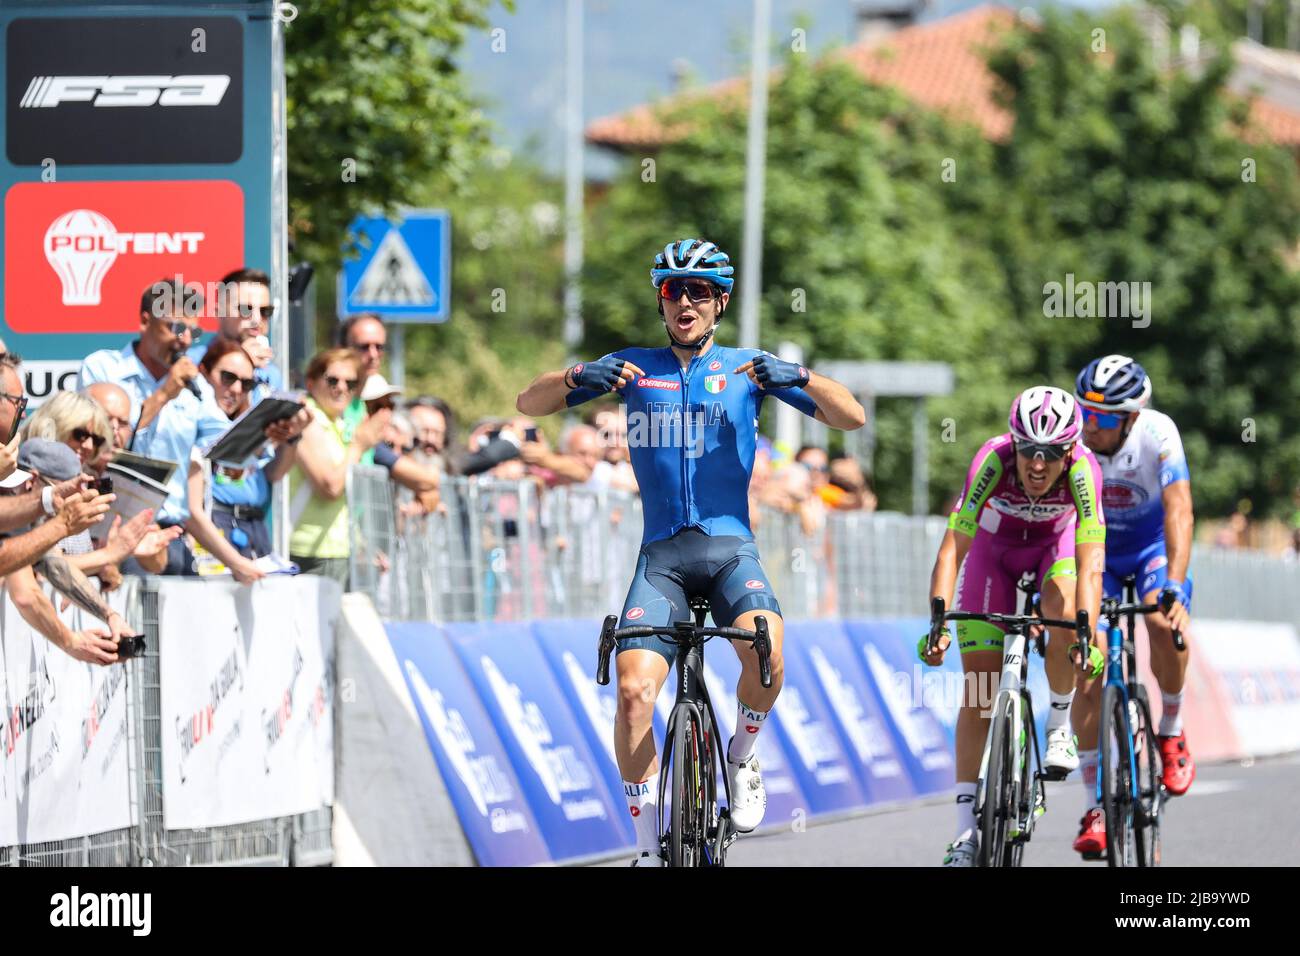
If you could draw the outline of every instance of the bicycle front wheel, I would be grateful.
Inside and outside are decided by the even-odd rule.
[[[984,802],[981,812],[981,835],[979,853],[980,866],[1004,867],[1012,864],[1011,848],[1006,844],[1009,820],[1014,811],[1015,796],[1012,780],[1014,745],[1012,738],[1012,701],[1008,699],[998,707],[991,724],[989,753],[984,790]]]
[[[1163,803],[1163,795],[1161,773],[1162,768],[1146,690],[1139,685],[1134,707],[1137,720],[1133,728],[1133,750],[1137,766],[1138,801],[1135,811],[1135,854],[1138,867],[1155,867],[1160,865],[1161,850],[1160,837],[1160,820]]]
[[[1107,859],[1111,867],[1136,867],[1135,802],[1133,798],[1132,746],[1126,705],[1119,686],[1109,686],[1104,689],[1099,734],[1103,808],[1106,826]]]
[[[669,865],[673,867],[698,867],[708,864],[704,852],[706,834],[704,806],[705,802],[702,736],[697,718],[691,708],[683,707],[676,715],[672,747],[672,797],[669,848]]]

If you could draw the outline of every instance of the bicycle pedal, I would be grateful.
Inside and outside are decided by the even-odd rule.
[[[1066,779],[1069,775],[1070,771],[1063,768],[1045,768],[1038,772],[1037,776],[1044,781],[1055,782],[1059,782]]]

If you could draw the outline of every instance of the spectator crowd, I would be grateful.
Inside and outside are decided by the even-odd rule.
[[[171,278],[150,285],[139,300],[138,335],[122,348],[95,351],[81,362],[75,391],[58,392],[28,415],[20,358],[0,346],[0,538],[0,577],[15,608],[33,628],[78,660],[108,665],[121,659],[130,628],[103,598],[129,574],[196,576],[228,574],[243,586],[283,571],[323,575],[347,587],[353,535],[347,500],[348,476],[354,464],[382,467],[394,485],[398,527],[443,512],[444,480],[452,477],[533,483],[540,497],[558,485],[639,494],[629,455],[627,423],[620,405],[590,405],[582,421],[566,425],[555,448],[534,420],[521,416],[484,418],[469,425],[461,441],[451,405],[435,395],[407,396],[381,374],[388,343],[384,322],[374,314],[356,315],[339,324],[336,343],[312,356],[301,373],[302,391],[287,390],[299,378],[276,357],[268,335],[276,310],[267,273],[242,267],[206,290]],[[755,522],[761,505],[794,514],[808,532],[820,527],[831,510],[874,510],[876,496],[857,461],[809,445],[791,454],[761,436],[750,494]],[[235,460],[208,451],[247,415],[256,447]],[[287,481],[288,563],[272,542],[273,488]],[[41,580],[100,623],[74,632],[63,621]],[[140,477],[155,495],[154,507],[140,507]],[[205,316],[216,322],[210,336],[199,324]]]

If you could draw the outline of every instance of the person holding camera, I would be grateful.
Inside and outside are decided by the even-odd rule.
[[[23,566],[5,569],[5,588],[19,613],[32,627],[75,659],[98,665],[113,664],[136,648],[135,636],[121,615],[108,606],[96,588],[57,546],[60,540],[75,540],[107,514],[115,496],[98,494],[95,488],[87,488],[18,539],[43,536],[44,548]],[[84,480],[80,458],[67,444],[32,437],[21,444],[16,471],[0,483],[0,492],[12,495],[24,491],[29,484],[52,491],[59,483]],[[75,632],[65,624],[36,579],[37,570],[68,600],[106,624],[108,629],[91,627]],[[145,525],[152,519],[151,512],[142,512]]]

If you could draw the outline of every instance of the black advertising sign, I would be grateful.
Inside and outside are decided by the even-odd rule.
[[[39,165],[48,158],[61,165],[180,164],[234,163],[243,152],[243,41],[241,21],[231,17],[197,16],[138,18],[28,18],[11,21],[6,36],[6,148],[9,161],[16,165]]]

